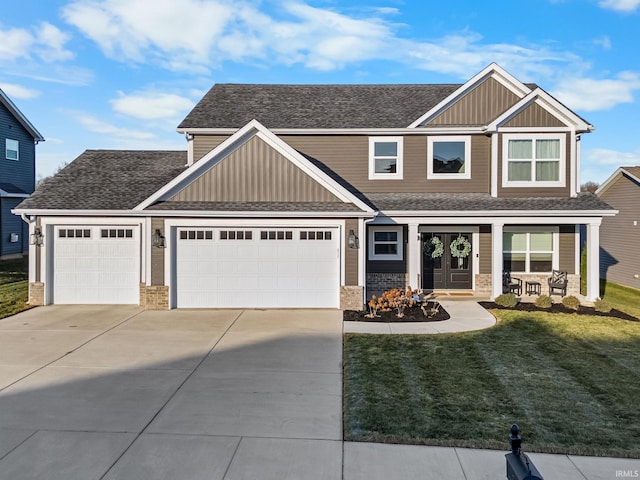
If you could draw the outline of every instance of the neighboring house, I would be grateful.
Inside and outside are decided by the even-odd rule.
[[[615,217],[604,217],[602,224],[600,248],[600,278],[623,285],[635,288],[640,288],[640,257],[636,249],[640,246],[638,240],[640,236],[640,166],[621,167],[596,190],[596,195],[619,211]]]
[[[579,139],[593,127],[537,86],[523,84],[494,63],[462,85],[215,85],[177,127],[187,138],[187,152],[87,151],[14,210],[29,217],[38,245],[31,246],[30,295],[33,303],[139,303],[150,308],[199,307],[300,307],[361,308],[368,295],[396,286],[481,294],[494,297],[502,293],[502,272],[506,269],[545,285],[552,268],[569,272],[569,293],[579,293],[579,228],[586,224],[588,246],[597,253],[600,221],[616,211],[592,194],[579,194]],[[589,257],[590,299],[598,297],[598,255]]]
[[[0,258],[4,258],[28,253],[28,225],[19,217],[12,215],[11,211],[23,200],[33,192],[35,187],[35,145],[39,142],[45,140],[42,136],[0,88],[0,146],[2,153],[0,171]]]

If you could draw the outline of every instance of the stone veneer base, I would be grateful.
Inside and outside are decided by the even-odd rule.
[[[341,286],[340,293],[340,310],[354,310],[359,311],[363,309],[364,301],[363,296],[364,288],[361,286]]]
[[[140,284],[140,306],[144,307],[149,310],[169,310],[169,287],[164,285],[156,286],[148,286],[144,284]]]
[[[33,282],[29,284],[29,299],[28,301],[29,305],[38,306],[44,306],[44,283],[40,282]]]

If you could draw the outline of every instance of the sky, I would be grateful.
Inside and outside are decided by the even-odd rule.
[[[0,86],[47,140],[37,146],[37,177],[44,178],[88,149],[186,149],[186,139],[175,131],[179,123],[214,83],[328,83],[332,84],[463,83],[494,61],[521,81],[536,83],[596,127],[595,131],[582,137],[581,181],[604,182],[619,166],[640,165],[640,0],[517,0],[485,2],[474,0],[433,1],[429,0],[290,0],[23,0],[4,3],[0,17]]]

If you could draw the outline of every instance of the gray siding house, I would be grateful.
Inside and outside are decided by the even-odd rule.
[[[35,145],[44,139],[41,135],[4,92],[0,88],[0,146],[2,154],[0,169],[0,259],[28,252],[28,225],[19,218],[10,213],[17,205],[34,191],[35,185]]]
[[[177,128],[188,140],[184,152],[87,151],[16,208],[15,213],[27,216],[38,244],[31,246],[30,295],[32,303],[136,303],[151,308],[361,308],[370,295],[396,286],[494,297],[502,293],[502,272],[508,269],[524,279],[545,282],[553,268],[568,271],[570,293],[579,293],[579,229],[584,225],[590,251],[598,251],[600,222],[616,211],[594,195],[579,193],[580,137],[594,128],[536,85],[522,83],[494,63],[462,85],[214,85]],[[599,257],[588,257],[589,299],[598,297]]]
[[[640,245],[640,166],[618,168],[595,192],[599,198],[615,208],[619,213],[614,217],[607,217],[603,219],[601,230],[600,257],[600,277],[608,281],[635,288],[640,288],[640,257],[637,252]]]

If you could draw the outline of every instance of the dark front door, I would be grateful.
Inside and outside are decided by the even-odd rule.
[[[434,233],[422,233],[423,260],[422,277],[422,288],[426,290],[433,290],[472,289],[472,261],[471,249],[472,235],[468,233]]]

